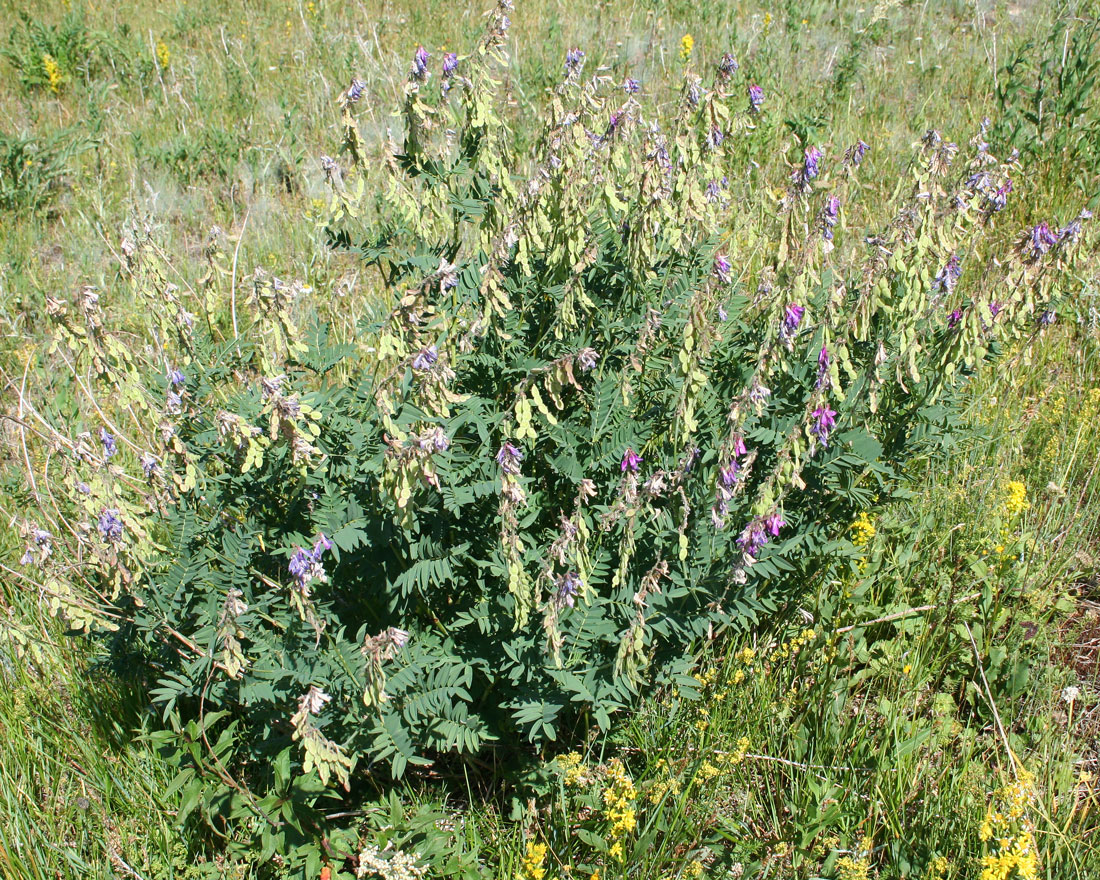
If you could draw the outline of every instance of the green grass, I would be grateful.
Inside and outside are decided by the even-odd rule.
[[[623,838],[625,861],[611,858],[598,768],[587,786],[566,786],[553,756],[532,773],[531,791],[460,789],[421,777],[402,790],[408,818],[389,803],[360,805],[367,843],[387,824],[412,828],[421,808],[444,811],[457,849],[477,855],[498,877],[521,873],[529,844],[544,844],[547,875],[666,878],[698,876],[826,877],[867,869],[879,877],[980,877],[980,825],[995,795],[1023,767],[1036,776],[1031,816],[1045,878],[1098,876],[1098,661],[1100,578],[1100,340],[1085,311],[1098,292],[1096,270],[1082,284],[1081,325],[1060,327],[1001,361],[974,388],[970,438],[916,474],[920,491],[877,521],[865,568],[808,588],[801,605],[741,636],[714,642],[701,659],[699,700],[686,693],[656,693],[606,741],[587,741],[580,757],[593,769],[619,757],[634,780],[638,827]],[[202,2],[50,5],[0,2],[8,50],[0,66],[0,376],[4,414],[12,415],[28,362],[30,386],[66,412],[69,382],[47,352],[46,298],[92,283],[110,291],[125,222],[150,223],[192,278],[211,225],[222,226],[244,272],[258,265],[304,279],[320,291],[359,289],[357,268],[320,248],[314,223],[324,192],[318,156],[335,148],[338,94],[354,74],[365,78],[373,103],[361,126],[379,152],[397,113],[411,52],[421,42],[433,51],[469,46],[481,28],[479,4]],[[776,144],[806,131],[835,152],[861,136],[882,156],[897,156],[929,126],[963,142],[984,115],[997,115],[1006,61],[1032,37],[1061,47],[1054,11],[1038,4],[886,3],[884,20],[872,22],[871,4],[559,2],[516,9],[508,80],[517,139],[532,136],[537,110],[558,77],[565,49],[577,44],[615,77],[635,76],[664,100],[681,84],[680,38],[692,33],[696,65],[730,48],[768,94]],[[24,481],[19,427],[5,419],[0,437],[0,563],[0,874],[19,878],[246,876],[265,868],[254,855],[229,858],[216,834],[176,826],[177,794],[143,733],[156,727],[136,684],[106,666],[102,649],[65,635],[48,614],[41,586],[12,573],[24,546],[16,533],[33,491]],[[1060,124],[1073,160],[1034,164],[1002,228],[1006,236],[1030,218],[1067,217],[1097,194],[1082,98]],[[1024,482],[1031,506],[1016,518],[1005,515],[1004,486],[1010,479]],[[900,170],[883,162],[865,184],[886,192]],[[53,91],[42,55],[55,57],[64,76]],[[795,652],[782,646],[809,628],[815,633]],[[1084,21],[1096,4],[1077,4],[1069,11]],[[736,658],[746,646],[757,652],[751,665]]]

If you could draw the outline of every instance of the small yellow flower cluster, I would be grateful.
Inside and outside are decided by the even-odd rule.
[[[163,39],[158,39],[155,48],[155,53],[156,59],[161,69],[167,69],[171,61],[171,53],[167,45]]]
[[[876,536],[876,529],[866,512],[861,512],[850,527],[853,534],[852,542],[858,547],[864,547]]]
[[[660,803],[663,798],[667,795],[674,796],[679,794],[681,790],[679,779],[670,776],[667,780],[655,782],[648,791],[647,798],[650,803],[655,805]]]
[[[1015,517],[1030,507],[1030,503],[1027,498],[1027,493],[1025,485],[1019,481],[1009,481],[1005,487],[1005,496],[1004,507],[1007,514],[1011,517]]]
[[[694,46],[694,39],[690,34],[686,34],[681,38],[680,49],[680,59],[684,61],[688,60],[692,53]]]
[[[686,867],[684,871],[684,876],[690,878],[699,878],[703,876],[705,870],[705,866],[701,861],[695,860]]]
[[[633,832],[636,826],[636,816],[634,805],[636,790],[633,782],[627,773],[620,760],[616,758],[609,762],[604,772],[606,785],[602,793],[605,810],[605,817],[609,824],[606,838],[610,844],[609,854],[621,862],[625,857],[623,840],[627,834]]]
[[[591,776],[580,755],[576,752],[571,752],[557,757],[556,762],[564,772],[564,782],[566,786],[573,787],[587,785],[591,780]]]
[[[815,640],[817,635],[814,629],[806,629],[798,636],[782,644],[775,652],[773,656],[777,660],[786,660],[797,656],[801,649]]]
[[[752,664],[755,658],[756,654],[755,650],[749,647],[743,647],[736,655],[736,659],[744,665],[749,666]]]
[[[1028,809],[1036,799],[1034,775],[1021,767],[1014,782],[1001,788],[995,795],[994,802],[988,809],[979,829],[979,838],[990,846],[990,850],[983,858],[980,880],[1037,880],[1039,867],[1033,823],[1028,815]]]
[[[55,93],[58,93],[64,80],[64,76],[58,63],[54,56],[45,52],[42,56],[42,63],[44,72],[47,78],[47,83],[50,90]]]
[[[528,842],[520,873],[517,874],[517,880],[543,880],[546,874],[545,861],[547,853],[547,845],[532,841]]]
[[[950,867],[950,862],[945,856],[941,855],[934,857],[929,866],[929,873],[931,877],[938,878],[944,877],[947,873]]]
[[[855,859],[849,856],[843,856],[836,862],[837,880],[870,880],[870,863],[866,857]]]

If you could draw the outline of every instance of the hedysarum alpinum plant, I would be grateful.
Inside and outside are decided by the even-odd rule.
[[[279,829],[278,810],[366,774],[397,775],[445,756],[574,739],[590,720],[605,729],[647,683],[685,681],[693,645],[767,616],[833,567],[858,557],[848,525],[902,489],[908,462],[952,437],[958,391],[975,368],[1052,321],[1072,277],[1087,214],[1036,224],[1005,249],[994,232],[1012,191],[1027,181],[1015,157],[995,158],[981,128],[964,149],[929,130],[888,198],[861,204],[878,160],[875,144],[789,144],[783,177],[768,180],[753,156],[778,149],[767,92],[725,55],[704,78],[690,65],[675,105],[651,104],[643,84],[588,70],[583,52],[570,50],[532,151],[511,149],[500,76],[510,4],[502,0],[483,39],[469,56],[415,54],[404,94],[404,143],[372,148],[356,125],[365,87],[355,80],[341,96],[343,151],[320,160],[332,192],[327,242],[369,266],[365,319],[352,339],[338,342],[325,319],[327,294],[258,270],[242,281],[214,234],[208,247],[209,273],[186,288],[147,228],[135,223],[120,246],[121,269],[151,321],[147,346],[134,345],[90,286],[72,301],[52,300],[58,362],[69,364],[86,406],[85,423],[69,433],[43,409],[34,425],[56,449],[36,482],[44,506],[26,526],[27,557],[52,604],[76,629],[111,630],[116,650],[147,665],[189,786],[205,785]]]

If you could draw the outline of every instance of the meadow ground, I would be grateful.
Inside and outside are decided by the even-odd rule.
[[[532,769],[540,795],[516,797],[521,785],[485,789],[421,775],[368,797],[333,820],[400,848],[423,849],[427,825],[448,830],[435,871],[529,878],[600,877],[1083,878],[1100,874],[1100,279],[1095,258],[1056,323],[1021,343],[973,381],[957,443],[915,469],[911,497],[851,526],[864,559],[843,578],[808,585],[803,599],[763,625],[702,649],[694,693],[671,689],[652,694],[606,738],[592,737]],[[360,123],[371,149],[382,154],[397,120],[410,57],[419,43],[436,52],[472,45],[483,26],[480,5],[431,2],[335,3],[208,2],[51,4],[0,2],[0,416],[0,557],[0,874],[17,878],[267,876],[279,866],[178,816],[185,805],[151,738],[158,725],[142,683],[111,663],[107,644],[69,636],[51,615],[49,596],[18,565],[25,546],[17,528],[41,487],[28,482],[21,396],[49,399],[55,412],[76,411],[71,380],[50,352],[46,300],[92,284],[109,289],[118,271],[120,229],[128,222],[148,223],[188,278],[199,273],[210,227],[226,230],[235,262],[299,277],[331,300],[318,306],[351,329],[364,307],[348,294],[360,277],[354,262],[325,248],[318,226],[327,208],[320,155],[335,152],[339,134],[338,94],[358,75],[370,99]],[[884,158],[865,184],[872,193],[889,194],[911,144],[932,127],[963,144],[989,115],[994,138],[1034,160],[1001,229],[1097,207],[1100,130],[1098,4],[688,2],[517,3],[508,45],[509,123],[522,150],[570,47],[583,46],[589,60],[671,102],[687,62],[732,50],[779,109],[774,142],[806,134],[835,151],[863,137]],[[628,854],[607,815],[608,790],[632,803]],[[147,316],[116,301],[112,307],[137,329]],[[1016,846],[1033,847],[1036,859],[1005,857]]]

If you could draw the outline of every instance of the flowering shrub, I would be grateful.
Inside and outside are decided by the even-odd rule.
[[[123,269],[156,329],[144,351],[119,331],[94,288],[48,304],[66,360],[79,366],[90,430],[52,433],[64,461],[64,512],[27,525],[29,565],[40,566],[53,602],[75,628],[114,630],[116,648],[156,671],[154,698],[175,732],[162,736],[184,770],[190,808],[262,816],[266,849],[287,849],[318,816],[310,806],[327,787],[489,747],[568,740],[588,717],[605,729],[648,682],[689,681],[690,649],[704,639],[763,618],[834,563],[859,556],[850,523],[897,492],[909,460],[951,433],[957,388],[981,361],[1052,320],[1087,215],[1025,231],[1007,254],[988,235],[1021,173],[1015,158],[995,159],[980,130],[967,152],[930,130],[886,204],[863,204],[861,178],[876,154],[863,140],[840,152],[809,143],[792,146],[781,178],[752,170],[770,100],[724,56],[705,83],[689,66],[681,99],[669,109],[649,105],[643,84],[586,71],[584,52],[570,50],[532,154],[511,151],[496,78],[511,7],[502,0],[477,50],[464,57],[415,51],[404,96],[405,140],[376,161],[355,120],[365,88],[357,80],[342,94],[343,154],[321,161],[332,191],[328,243],[362,260],[371,279],[372,315],[349,341],[336,340],[322,296],[258,269],[241,283],[214,236],[207,249],[210,271],[184,296],[148,230],[136,225],[121,244]],[[628,778],[604,804],[613,837],[630,833]],[[87,592],[66,584],[54,568],[76,558],[85,566]]]

